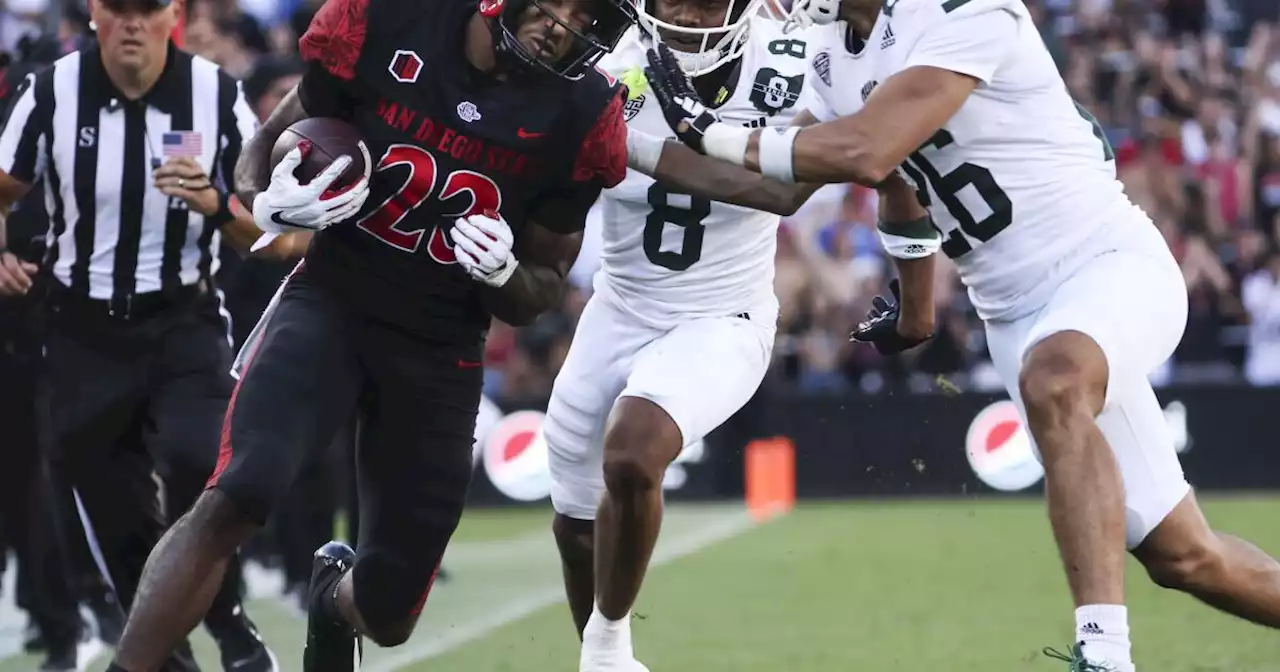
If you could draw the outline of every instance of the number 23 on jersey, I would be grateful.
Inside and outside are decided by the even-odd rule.
[[[407,168],[407,175],[395,192],[376,208],[359,220],[358,227],[388,245],[407,253],[416,253],[426,232],[426,228],[409,228],[403,220],[432,197],[440,203],[439,221],[432,225],[427,249],[433,260],[442,264],[456,264],[456,257],[444,231],[445,225],[454,219],[499,210],[501,205],[501,191],[491,178],[472,170],[456,170],[440,179],[437,161],[430,152],[415,145],[397,144],[389,147],[379,161],[376,170],[380,172],[397,168]]]

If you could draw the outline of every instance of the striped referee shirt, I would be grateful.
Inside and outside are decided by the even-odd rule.
[[[225,190],[244,142],[256,131],[257,121],[239,83],[210,61],[182,52],[170,43],[165,69],[155,86],[141,100],[129,101],[109,79],[96,45],[69,54],[44,71],[27,77],[0,134],[0,170],[29,185],[45,179],[45,203],[50,223],[46,261],[56,279],[76,292],[96,299],[126,300],[131,295],[172,289],[210,279],[218,270],[219,231],[180,199],[166,196],[154,186],[152,171],[173,156],[189,156],[199,163],[218,187]]]

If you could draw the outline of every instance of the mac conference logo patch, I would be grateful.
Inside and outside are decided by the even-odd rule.
[[[624,121],[631,121],[641,110],[646,100],[646,96],[641,95],[627,99],[624,105]]]
[[[830,65],[830,54],[826,51],[822,51],[815,56],[813,61],[812,66],[822,82],[827,86],[831,86]]]
[[[861,96],[864,103],[865,103],[879,82],[873,80],[868,82],[861,88]]]

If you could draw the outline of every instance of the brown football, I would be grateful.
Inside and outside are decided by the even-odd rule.
[[[352,162],[332,187],[337,190],[350,186],[369,173],[369,157],[360,133],[354,126],[342,120],[330,118],[309,118],[293,124],[280,135],[273,147],[271,161],[273,167],[279,164],[286,154],[303,141],[309,141],[312,148],[295,171],[295,175],[301,184],[306,184],[329,167],[334,160],[344,155],[351,156]]]

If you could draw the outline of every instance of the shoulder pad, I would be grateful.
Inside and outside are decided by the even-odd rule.
[[[775,63],[779,61],[785,62],[790,58],[796,59],[803,66],[819,51],[842,39],[843,23],[824,25],[812,25],[802,29],[789,32],[783,32],[784,22],[763,16],[753,20],[750,36],[751,44],[749,48],[757,54],[760,62]]]
[[[899,20],[928,22],[972,16],[994,11],[1008,11],[1018,16],[1027,16],[1026,10],[1021,0],[884,0],[882,11],[890,21]]]
[[[621,77],[622,73],[633,67],[638,67],[642,70],[647,63],[646,50],[640,39],[639,28],[634,26],[626,32],[612,51],[603,55],[597,63],[597,69],[606,72],[615,77]]]
[[[356,67],[369,35],[370,16],[375,10],[370,4],[376,0],[329,0],[322,5],[313,18],[310,25],[299,41],[299,52],[304,60],[322,65],[329,73],[343,80],[353,80],[356,76]]]

